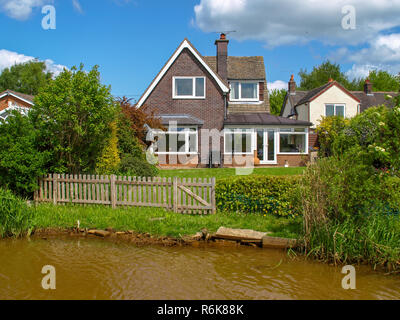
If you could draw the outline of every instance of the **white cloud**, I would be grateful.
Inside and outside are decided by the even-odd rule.
[[[286,89],[287,91],[288,87],[288,83],[281,80],[275,80],[277,81],[267,83],[268,90],[271,91],[277,89],[277,90]]]
[[[24,20],[28,19],[31,14],[33,9],[35,8],[44,6],[46,4],[53,3],[53,0],[0,0],[0,9],[6,13],[10,17],[19,20]]]
[[[1,49],[0,52],[0,72],[6,68],[10,67],[16,64],[23,63],[34,60],[36,59],[34,57],[28,56],[14,52],[3,49]],[[58,75],[62,72],[64,68],[67,68],[65,66],[54,63],[54,61],[49,59],[43,60],[45,63],[48,71],[52,72],[54,76]]]
[[[84,12],[80,3],[79,0],[72,0],[72,3],[74,8],[78,13],[83,14]]]
[[[355,30],[343,30],[342,25],[343,14],[341,9],[349,4],[348,0],[327,1],[323,0],[282,0],[278,1],[268,0],[200,0],[200,4],[195,6],[195,22],[198,27],[206,32],[229,30],[237,30],[229,36],[240,40],[252,39],[262,41],[271,47],[288,44],[304,44],[313,40],[317,40],[327,44],[355,45],[364,43],[377,37],[380,32],[400,25],[400,0],[352,0],[350,4],[354,6],[356,10],[357,25]]]

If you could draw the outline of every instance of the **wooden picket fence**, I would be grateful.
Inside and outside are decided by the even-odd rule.
[[[215,190],[216,178],[193,178],[161,178],[159,177],[149,178],[118,176],[113,175],[109,176],[89,175],[69,175],[51,174],[38,179],[39,188],[34,195],[35,202],[47,202],[55,204],[66,204],[68,203],[86,205],[95,204],[108,205],[115,209],[118,206],[155,207],[159,207],[168,209],[178,213],[197,214],[214,214],[216,211]]]

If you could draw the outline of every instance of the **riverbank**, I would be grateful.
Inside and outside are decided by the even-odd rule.
[[[139,234],[149,234],[155,237],[168,237],[179,239],[193,235],[206,228],[210,233],[214,233],[222,226],[235,229],[249,229],[264,232],[269,232],[271,236],[296,239],[301,236],[302,228],[302,218],[275,217],[271,215],[230,213],[219,212],[214,215],[185,215],[171,212],[158,208],[121,208],[113,209],[103,206],[86,206],[88,207],[70,205],[64,206],[55,206],[47,204],[42,204],[32,208],[34,212],[31,224],[32,230],[65,229],[77,228],[79,223],[79,229],[97,229],[104,230],[109,229],[119,232],[133,231]]]

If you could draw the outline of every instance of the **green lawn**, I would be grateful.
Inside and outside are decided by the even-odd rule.
[[[214,215],[200,216],[195,216],[179,214],[165,211],[164,209],[152,208],[136,208],[138,207],[112,209],[105,206],[86,206],[88,207],[70,205],[64,206],[55,206],[48,204],[43,204],[36,207],[32,225],[33,229],[60,228],[70,228],[76,226],[79,219],[81,228],[91,228],[104,229],[110,227],[117,231],[128,231],[130,230],[141,233],[149,233],[156,236],[162,236],[181,237],[187,235],[193,235],[205,228],[214,233],[220,227],[247,229],[265,232],[272,232],[274,236],[296,238],[301,234],[302,226],[302,218],[281,218],[270,215],[265,216],[260,214],[247,215],[234,213],[218,213]],[[164,218],[160,220],[154,220],[154,218]]]
[[[238,176],[236,169],[232,168],[217,168],[213,169],[161,169],[158,175],[162,177],[171,177],[194,178],[209,178],[213,177],[220,178],[224,178],[232,176]],[[280,167],[275,168],[254,168],[252,175],[272,175],[276,176],[287,175],[298,175],[302,174],[305,168],[303,167],[292,167],[288,168]]]

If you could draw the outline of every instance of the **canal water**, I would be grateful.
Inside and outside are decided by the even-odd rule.
[[[116,243],[99,239],[53,239],[0,240],[0,299],[176,299],[359,299],[400,299],[400,275],[386,276],[382,273],[374,272],[367,266],[357,267],[356,290],[344,290],[341,284],[344,276],[341,272],[341,268],[306,260],[302,257],[288,257],[286,252],[253,248],[216,248],[170,247],[152,246],[138,247],[128,243]],[[47,291],[42,288],[42,268],[46,265],[54,266],[56,271],[56,290]]]

